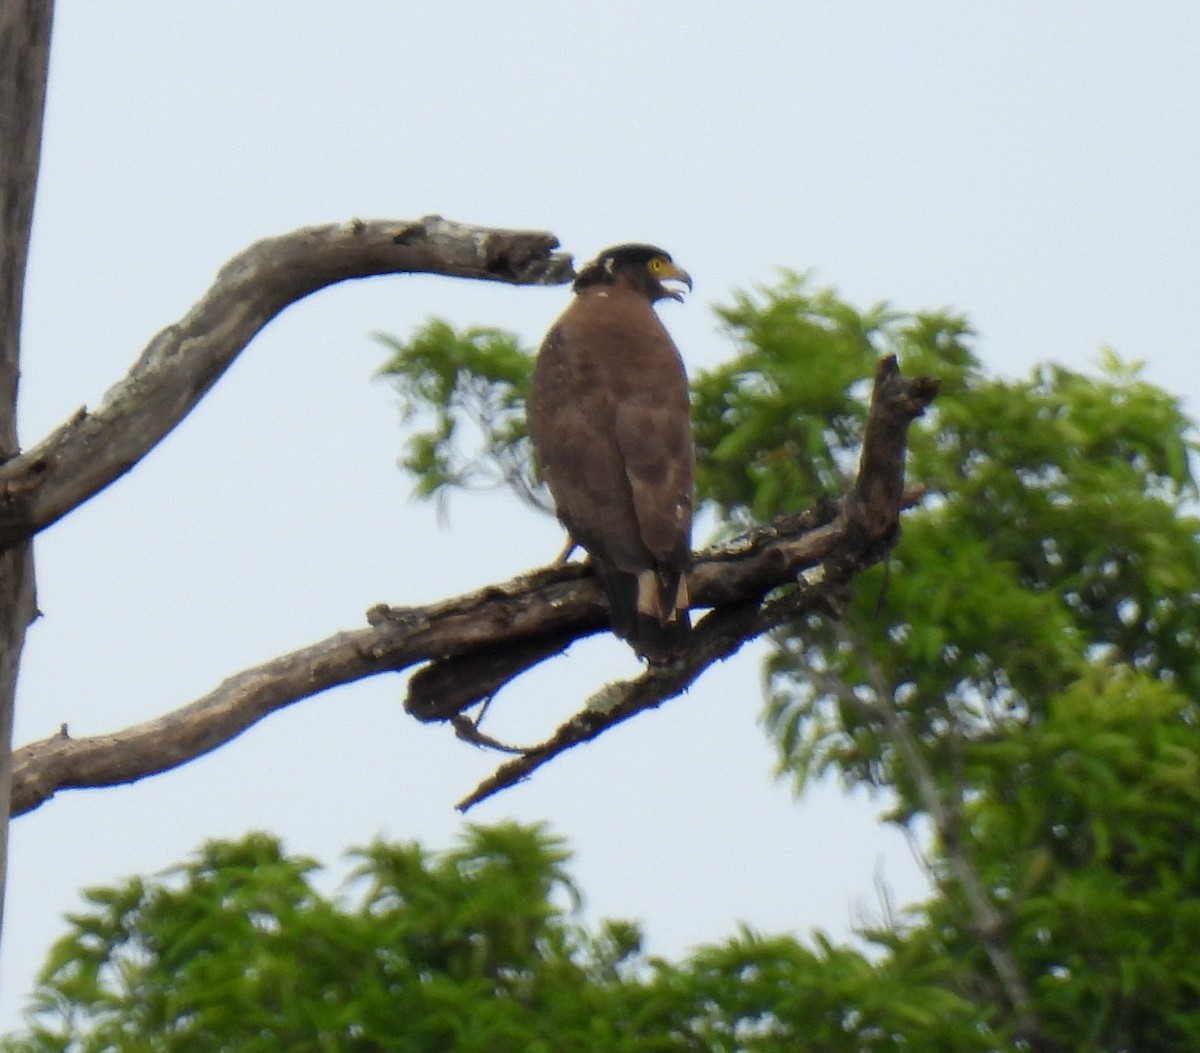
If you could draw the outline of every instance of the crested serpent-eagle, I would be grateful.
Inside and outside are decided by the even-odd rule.
[[[694,459],[687,380],[680,354],[653,307],[660,298],[682,299],[682,292],[667,281],[692,287],[691,278],[661,248],[630,244],[608,249],[579,273],[573,285],[574,299],[547,334],[537,358],[528,403],[528,428],[540,467],[571,540],[588,551],[607,600],[613,630],[650,662],[667,662],[684,651],[690,631],[687,573],[691,553]]]

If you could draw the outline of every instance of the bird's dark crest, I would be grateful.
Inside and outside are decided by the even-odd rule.
[[[611,247],[602,252],[579,272],[573,284],[573,290],[577,292],[590,286],[611,283],[614,279],[614,271],[625,266],[638,266],[645,267],[652,259],[661,257],[669,262],[672,261],[670,254],[658,247],[649,244],[631,243]]]

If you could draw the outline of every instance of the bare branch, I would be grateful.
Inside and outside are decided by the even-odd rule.
[[[15,751],[12,812],[20,815],[39,806],[61,789],[125,784],[176,767],[229,741],[272,712],[338,685],[448,656],[517,653],[524,657],[526,668],[548,656],[546,641],[559,651],[575,639],[603,629],[608,621],[601,591],[586,564],[556,565],[431,606],[406,608],[379,606],[368,612],[369,627],[344,632],[235,675],[203,697],[164,716],[111,734],[73,740],[65,731]],[[762,594],[760,564],[766,558],[759,547],[750,547],[739,560],[723,549],[698,566],[706,585],[697,593],[702,603],[708,595],[737,596],[739,577],[752,596]],[[809,551],[798,539],[785,536],[772,539],[766,547],[786,547],[796,553]],[[423,714],[425,719],[451,719],[461,707]],[[821,534],[816,551],[837,543],[835,538]]]
[[[345,280],[383,274],[426,273],[527,284],[550,284],[568,281],[573,274],[569,255],[554,251],[559,241],[549,233],[468,226],[431,216],[418,221],[362,221],[308,228],[257,242],[226,264],[205,296],[180,320],[154,337],[129,372],[91,413],[81,411],[33,449],[0,466],[0,546],[25,540],[72,510],[132,468],[188,414],[248,343],[279,311],[317,290]]]
[[[859,468],[854,487],[847,496],[847,515],[861,524],[868,537],[878,541],[892,539],[899,525],[898,509],[902,506],[908,425],[921,414],[938,392],[939,380],[928,377],[904,378],[894,355],[887,355],[878,360],[870,410],[866,425]]]
[[[430,689],[409,698],[408,708],[421,719],[454,721],[465,708],[489,696],[518,673],[609,624],[602,594],[587,564],[559,564],[431,606],[409,608],[377,607],[368,612],[369,627],[338,635],[235,676],[203,698],[161,718],[114,734],[74,740],[61,734],[18,750],[14,775],[13,814],[30,811],[62,789],[127,783],[175,767],[230,740],[271,712],[336,685],[425,662],[431,664],[419,674]],[[585,710],[547,743],[523,754],[489,792],[520,778],[552,756],[685,689],[711,663],[731,653],[749,639],[820,604],[831,605],[846,581],[885,555],[894,538],[900,509],[920,498],[920,489],[905,491],[895,473],[902,461],[865,455],[860,481],[896,503],[887,511],[854,499],[779,519],[735,541],[698,555],[689,578],[695,605],[717,608],[698,624],[695,650],[682,660],[609,691],[603,712]],[[889,389],[879,387],[873,408],[924,385],[923,404],[932,398],[936,386],[920,378]],[[872,442],[903,443],[907,420],[875,432]],[[780,586],[795,586],[803,575],[801,586],[764,605],[763,597]],[[881,471],[892,474],[891,484],[877,477]],[[453,691],[461,677],[467,686]]]
[[[320,643],[285,655],[231,677],[208,695],[163,716],[112,734],[72,740],[65,723],[57,736],[17,749],[14,759],[13,814],[23,814],[49,799],[58,789],[125,784],[179,766],[227,742],[270,713],[336,685],[350,682],[391,668],[392,661],[402,661],[385,647],[380,647],[372,630],[341,633]]]

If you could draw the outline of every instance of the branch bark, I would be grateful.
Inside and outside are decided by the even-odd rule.
[[[16,424],[16,402],[19,373],[19,345],[25,277],[40,152],[53,6],[52,0],[10,0],[0,5],[0,462],[12,458],[19,448]],[[7,869],[8,824],[12,771],[12,736],[15,689],[25,632],[36,611],[31,548],[27,542],[10,547],[0,555],[0,922],[2,918]]]
[[[559,241],[550,233],[469,226],[430,216],[417,221],[360,221],[308,228],[256,242],[223,267],[205,296],[181,320],[155,335],[126,376],[106,394],[100,406],[91,413],[82,410],[34,448],[0,466],[0,546],[9,547],[31,538],[130,470],[189,413],[255,335],[281,310],[315,291],[345,280],[383,274],[425,273],[527,284],[555,284],[573,277],[570,255],[555,251]]]
[[[527,667],[551,654],[536,646],[550,639],[561,649],[575,639],[603,629],[608,622],[602,592],[585,564],[556,565],[430,606],[398,608],[380,605],[368,611],[368,627],[343,632],[235,675],[208,694],[161,717],[111,734],[73,740],[65,728],[51,738],[22,747],[15,753],[12,814],[30,812],[62,789],[125,784],[171,769],[226,743],[271,713],[330,688],[386,672],[399,671],[423,662],[439,662],[526,647]],[[784,537],[746,548],[739,556],[722,549],[698,565],[698,603],[736,595],[742,587],[761,595],[761,566],[776,549],[785,549],[798,565],[837,544],[837,535],[819,530],[802,537]],[[439,706],[413,715],[425,720],[449,720],[464,708]]]
[[[207,695],[163,717],[113,734],[76,740],[63,733],[21,748],[15,760],[13,814],[30,811],[62,789],[124,784],[172,768],[227,742],[272,712],[337,685],[426,662],[434,682],[445,685],[464,679],[471,689],[442,697],[430,691],[409,698],[408,709],[421,719],[457,721],[465,708],[492,695],[499,685],[581,637],[605,628],[608,621],[602,593],[586,564],[556,565],[431,606],[402,608],[379,606],[368,612],[369,627],[345,632],[237,675]],[[728,544],[698,555],[690,580],[695,605],[718,608],[697,625],[697,647],[682,661],[611,689],[603,707],[596,702],[544,743],[498,773],[488,794],[521,778],[553,756],[684,690],[713,662],[731,653],[753,636],[817,606],[831,607],[846,581],[885,555],[895,538],[900,509],[920,498],[921,490],[903,490],[902,460],[866,452],[852,499],[781,519]],[[908,406],[889,426],[874,430],[871,442],[903,448],[908,424],[936,394],[936,381],[900,378],[894,358],[881,360],[871,415],[893,410],[900,399]],[[762,604],[769,591],[802,582],[783,600]],[[890,510],[876,507],[878,500],[892,501]]]

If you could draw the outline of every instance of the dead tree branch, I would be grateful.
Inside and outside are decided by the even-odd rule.
[[[523,670],[608,624],[602,594],[586,564],[556,565],[434,605],[408,608],[377,607],[368,612],[369,627],[345,632],[235,676],[204,697],[158,719],[109,735],[76,740],[61,734],[17,750],[12,812],[29,812],[61,790],[128,783],[177,766],[228,741],[274,711],[339,684],[428,662],[426,686],[465,683],[459,693],[426,690],[410,697],[407,708],[422,720],[452,720]],[[725,546],[699,554],[690,580],[695,606],[717,608],[698,624],[696,651],[679,662],[609,690],[603,707],[593,699],[593,717],[586,710],[542,745],[505,767],[488,793],[516,781],[557,753],[681,692],[712,663],[732,653],[748,639],[799,614],[836,602],[838,591],[858,572],[882,558],[895,539],[900,509],[920,498],[920,489],[903,490],[902,459],[864,449],[859,481],[850,497],[837,504],[780,519]],[[936,394],[936,382],[927,378],[903,379],[893,358],[885,358],[878,370],[871,417],[905,406],[889,425],[868,432],[873,442],[903,449],[908,424]],[[764,604],[763,599],[784,585],[784,596]],[[890,511],[875,503],[891,501]]]
[[[414,222],[376,221],[312,227],[256,242],[225,265],[204,297],[181,320],[155,335],[128,373],[92,412],[81,410],[37,446],[0,466],[0,546],[8,547],[32,537],[130,470],[189,413],[249,342],[280,310],[318,290],[345,280],[383,274],[425,273],[527,284],[555,284],[573,277],[570,256],[554,251],[559,242],[551,233],[504,230],[464,225],[432,216]]]

